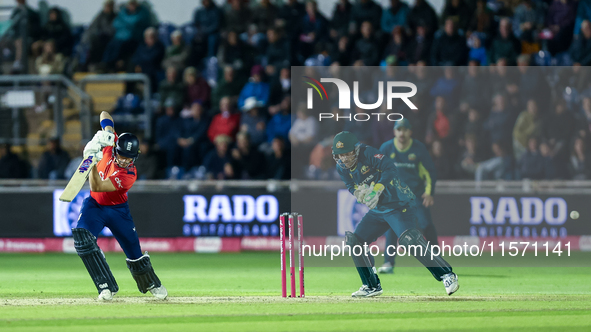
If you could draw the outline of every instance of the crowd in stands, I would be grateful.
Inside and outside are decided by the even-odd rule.
[[[291,118],[291,66],[375,66],[412,68],[405,73],[425,94],[418,111],[405,114],[413,125],[413,136],[429,145],[441,179],[591,179],[590,143],[591,89],[586,66],[591,65],[591,0],[448,0],[440,16],[426,0],[415,0],[410,4],[397,0],[384,7],[372,0],[338,0],[329,18],[320,13],[316,1],[227,0],[222,6],[211,0],[202,0],[188,25],[157,24],[148,1],[104,1],[103,8],[86,29],[72,28],[64,18],[64,8],[53,7],[43,16],[26,5],[26,0],[18,0],[13,20],[27,14],[30,40],[24,41],[12,30],[15,52],[14,73],[19,72],[23,59],[19,45],[26,41],[35,60],[35,74],[63,73],[66,66],[78,71],[143,73],[150,76],[152,96],[158,105],[154,121],[154,140],[142,142],[142,156],[137,160],[140,178],[289,179],[292,174],[298,177],[328,177],[333,165],[325,159],[327,143],[336,130],[344,129],[357,132],[363,141],[378,146],[393,135],[389,122],[375,124],[382,130],[370,130],[355,122],[322,127],[300,107]],[[39,178],[62,178],[68,162],[57,141],[51,141],[36,173]],[[132,87],[113,109],[114,113],[142,113],[140,97]],[[528,70],[526,66],[568,65],[556,85],[540,70]],[[419,69],[431,66],[469,66],[465,72],[441,68],[441,75],[425,78]],[[15,159],[6,149],[0,149],[0,177],[5,177]],[[304,163],[292,170],[291,157]],[[478,75],[483,72],[496,77],[487,81]],[[309,172],[308,162],[322,172]],[[568,98],[557,88],[570,90]]]

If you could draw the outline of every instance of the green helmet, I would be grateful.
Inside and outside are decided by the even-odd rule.
[[[334,137],[332,149],[333,158],[340,167],[344,169],[350,169],[354,167],[357,163],[358,158],[360,149],[360,145],[359,141],[355,135],[347,131],[344,131],[339,133]],[[347,156],[340,156],[340,155],[349,153],[354,151],[353,155]]]
[[[355,135],[347,131],[344,131],[339,133],[334,137],[333,141],[332,150],[335,155],[346,153],[350,152],[354,150],[356,145],[360,142]]]

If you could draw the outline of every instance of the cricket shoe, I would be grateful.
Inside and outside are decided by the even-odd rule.
[[[364,285],[357,291],[353,293],[352,292],[352,297],[360,298],[367,297],[372,297],[381,295],[383,292],[381,285],[382,284],[378,284],[378,286],[374,288],[371,288],[366,285]]]
[[[167,298],[168,292],[167,294],[167,289],[162,285],[159,287],[157,287],[150,289],[149,290],[152,295],[158,299],[163,300]]]
[[[378,268],[377,272],[380,274],[393,274],[394,272],[393,268],[394,269],[393,265],[389,262],[385,262],[380,268]]]
[[[114,294],[115,296],[117,292],[112,293],[109,289],[105,289],[103,290],[102,290],[98,297],[98,300],[101,301],[112,301]]]
[[[444,275],[442,279],[442,281],[445,287],[446,291],[448,295],[451,295],[456,292],[459,288],[458,278],[456,274],[454,273],[449,273],[445,275]]]

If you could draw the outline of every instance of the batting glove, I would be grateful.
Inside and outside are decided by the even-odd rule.
[[[115,145],[114,144],[115,135],[112,133],[106,131],[100,130],[93,136],[92,142],[94,142],[98,144],[102,147],[111,146]]]
[[[385,187],[381,184],[376,184],[372,183],[370,187],[371,191],[364,197],[364,199],[363,203],[367,205],[370,210],[375,208],[379,202],[379,198],[382,193]]]
[[[83,154],[84,159],[89,158],[87,157],[92,156],[98,161],[99,161],[103,158],[102,147],[99,143],[93,142],[91,139],[91,141],[87,143],[84,149]]]
[[[358,203],[363,203],[365,196],[370,192],[371,192],[369,185],[365,184],[361,185],[363,186],[356,187],[358,188],[353,193],[356,198]]]

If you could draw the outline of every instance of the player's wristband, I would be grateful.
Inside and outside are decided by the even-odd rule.
[[[100,124],[102,128],[103,129],[109,126],[114,127],[114,122],[110,119],[103,119],[100,123]]]

